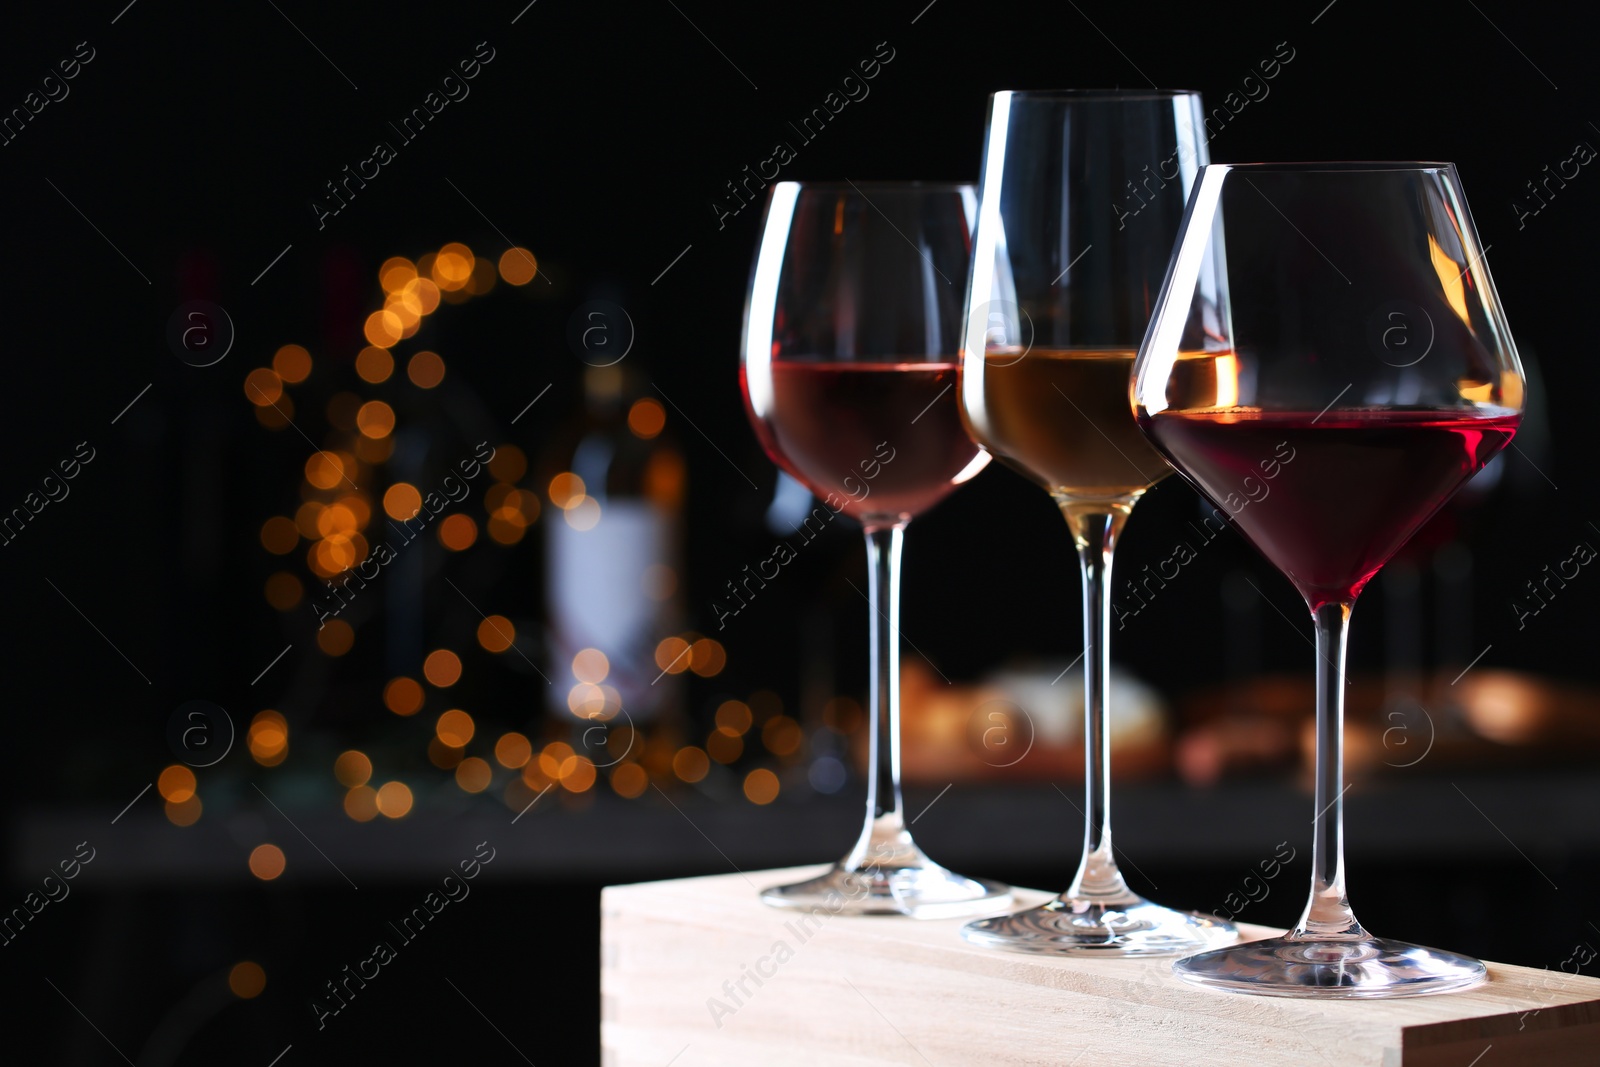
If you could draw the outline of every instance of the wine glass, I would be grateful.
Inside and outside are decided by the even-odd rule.
[[[1480,961],[1371,935],[1358,923],[1347,899],[1343,862],[1342,773],[1343,670],[1348,620],[1361,589],[1465,481],[1510,441],[1520,422],[1525,390],[1523,374],[1453,165],[1441,163],[1305,163],[1202,167],[1136,367],[1132,396],[1140,426],[1179,471],[1231,517],[1238,529],[1298,590],[1312,613],[1317,659],[1315,807],[1311,899],[1294,929],[1285,936],[1208,951],[1175,962],[1174,972],[1197,984],[1259,994],[1328,997],[1378,997],[1441,992],[1473,985],[1486,973]],[[1216,367],[1212,375],[1195,375],[1196,362]]]
[[[1136,501],[1171,470],[1140,434],[1128,405],[1129,375],[1196,171],[1207,160],[1200,96],[1192,92],[997,92],[991,99],[961,374],[961,407],[968,430],[985,449],[1049,492],[1065,517],[1080,556],[1083,590],[1086,777],[1085,834],[1081,863],[1070,889],[1042,906],[967,924],[961,933],[973,943],[1035,953],[1104,956],[1135,956],[1186,953],[1234,939],[1233,925],[1214,917],[1172,910],[1142,899],[1127,886],[1115,860],[1111,839],[1107,683],[1113,547]]]
[[[1004,905],[1011,891],[1002,885],[953,873],[930,861],[914,843],[904,820],[899,778],[899,572],[903,532],[909,522],[981,470],[988,460],[962,430],[954,392],[975,193],[969,184],[780,182],[771,188],[749,290],[741,368],[746,411],[769,457],[823,499],[793,540],[797,552],[840,512],[861,521],[866,537],[871,640],[870,761],[865,825],[852,851],[821,877],[764,891],[767,904],[850,914],[903,914],[921,918],[966,915]]]

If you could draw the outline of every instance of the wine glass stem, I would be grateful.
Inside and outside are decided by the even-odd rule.
[[[1107,689],[1110,667],[1111,577],[1114,545],[1131,509],[1131,504],[1090,510],[1062,501],[1062,509],[1074,538],[1080,560],[1083,586],[1085,713],[1085,841],[1080,868],[1066,896],[1089,899],[1111,905],[1130,903],[1136,899],[1126,885],[1113,856],[1110,815],[1110,752]]]
[[[866,821],[859,841],[848,864],[853,868],[863,866],[870,856],[875,865],[891,861],[912,847],[904,827],[900,780],[899,671],[899,595],[901,552],[905,522],[868,526],[865,531],[867,554],[870,609],[870,746]]]
[[[1344,875],[1342,811],[1343,795],[1343,723],[1346,643],[1352,604],[1326,603],[1313,609],[1318,659],[1317,670],[1315,802],[1311,897],[1291,938],[1344,940],[1365,936],[1348,903]]]

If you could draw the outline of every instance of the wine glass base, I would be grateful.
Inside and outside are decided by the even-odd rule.
[[[1261,995],[1325,999],[1399,997],[1451,992],[1479,984],[1487,977],[1484,964],[1469,957],[1398,941],[1367,936],[1357,940],[1295,940],[1285,937],[1256,941],[1206,952],[1174,962],[1173,972],[1191,983],[1217,989]]]
[[[797,883],[772,887],[762,892],[761,899],[771,906],[841,915],[898,915],[921,919],[950,918],[979,914],[1007,906],[1012,898],[1010,888],[1002,884],[955,874],[918,855],[917,862],[887,867],[867,867],[851,870],[837,864],[820,876]]]
[[[1172,910],[1134,896],[1131,902],[1114,907],[1081,899],[1058,898],[1038,907],[968,923],[961,931],[963,938],[976,945],[1036,954],[1074,956],[1119,957],[1178,955],[1197,952],[1230,942],[1237,938],[1237,929],[1230,923],[1210,915]]]

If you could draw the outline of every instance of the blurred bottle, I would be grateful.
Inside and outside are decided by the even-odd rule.
[[[665,672],[657,662],[658,643],[682,630],[684,459],[665,428],[666,414],[661,402],[646,394],[640,375],[619,365],[584,368],[584,409],[545,456],[552,503],[560,509],[545,526],[547,613],[550,629],[551,714],[559,718],[641,726],[681,712],[681,674]]]

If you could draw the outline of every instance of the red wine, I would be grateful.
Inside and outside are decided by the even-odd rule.
[[[1517,413],[1477,417],[1463,413],[1407,410],[1350,410],[1323,414],[1235,410],[1200,412],[1161,412],[1140,422],[1177,469],[1233,518],[1244,535],[1289,578],[1314,609],[1330,602],[1352,602],[1364,586],[1460,486],[1511,440],[1522,418]]]
[[[749,367],[741,367],[741,382],[756,434],[772,459],[831,505],[859,519],[907,519],[931,507],[988,461],[962,428],[955,390],[956,362],[779,362],[765,363],[758,379],[748,377]]]

